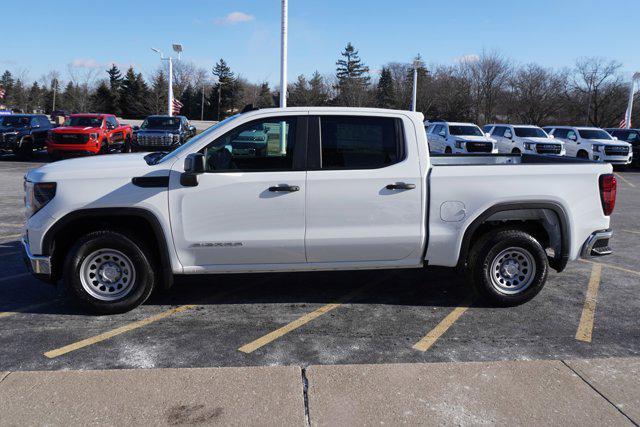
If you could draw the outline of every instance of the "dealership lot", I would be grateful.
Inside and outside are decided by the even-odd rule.
[[[0,371],[35,370],[285,365],[459,361],[481,361],[640,356],[640,330],[638,324],[640,272],[640,170],[618,171],[618,203],[613,217],[614,255],[603,259],[601,264],[574,262],[561,274],[552,272],[548,283],[540,295],[524,306],[504,309],[489,308],[474,299],[456,271],[445,269],[422,271],[407,270],[256,275],[210,276],[179,279],[171,292],[154,295],[145,305],[127,314],[104,317],[87,315],[65,297],[62,290],[40,283],[27,274],[21,259],[19,239],[22,216],[22,175],[29,169],[38,166],[45,156],[38,155],[32,163],[17,162],[9,155],[0,160],[0,338],[4,344],[0,351]]]

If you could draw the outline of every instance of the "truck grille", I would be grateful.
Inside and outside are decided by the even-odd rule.
[[[625,146],[605,146],[605,154],[611,156],[625,156],[629,154],[629,147]]]
[[[556,144],[538,144],[537,143],[536,148],[537,153],[542,154],[554,154],[559,155],[561,152],[561,146]]]
[[[466,146],[467,151],[470,153],[491,153],[493,148],[493,144],[489,142],[466,142],[465,146]]]
[[[60,133],[53,133],[53,142],[59,144],[86,144],[89,140],[89,134],[76,134],[72,133],[68,134]]]
[[[138,135],[137,140],[138,144],[144,146],[169,146],[173,145],[173,135]]]

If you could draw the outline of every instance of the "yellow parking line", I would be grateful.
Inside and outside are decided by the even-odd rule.
[[[592,339],[592,335],[594,320],[598,290],[601,281],[602,265],[598,264],[594,264],[592,270],[586,295],[584,305],[577,332],[575,338],[580,341],[590,343]]]
[[[27,276],[31,274],[29,273],[22,273],[18,274],[0,278],[0,282],[11,280],[17,278]]]
[[[377,285],[387,277],[385,276],[359,288],[352,292],[338,299],[336,302],[328,304],[320,308],[302,316],[286,325],[271,332],[253,341],[238,348],[239,351],[249,354],[262,347],[272,342],[290,332],[308,323],[324,314],[341,306],[363,292]]]
[[[53,304],[60,300],[52,300],[40,303],[22,307],[17,308],[12,311],[0,312],[0,318],[4,318],[12,316],[16,314],[23,313],[27,311],[35,309]]]
[[[0,227],[12,227],[19,228],[23,227],[23,224],[7,223],[0,223]]]
[[[434,328],[423,338],[413,346],[414,349],[425,352],[460,318],[473,302],[472,298],[468,298],[461,304],[451,312]]]
[[[580,259],[581,262],[587,263],[595,265],[600,265],[605,267],[614,269],[628,273],[635,275],[640,276],[640,271],[637,271],[621,267],[611,264],[592,261],[588,260]]]
[[[68,353],[88,346],[100,342],[107,340],[113,337],[147,325],[151,323],[156,322],[177,313],[195,308],[198,305],[184,305],[163,312],[153,316],[137,321],[98,335],[82,340],[60,348],[45,352],[44,355],[48,358],[55,358]]]
[[[636,185],[632,183],[621,175],[617,173],[614,175],[630,186],[634,188],[636,187]]]

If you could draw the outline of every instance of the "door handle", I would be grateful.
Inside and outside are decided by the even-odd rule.
[[[273,186],[268,189],[271,192],[295,192],[300,190],[299,186],[280,185],[282,186]]]
[[[415,184],[405,183],[397,183],[393,184],[386,185],[386,189],[391,190],[408,190],[415,189],[416,185]]]

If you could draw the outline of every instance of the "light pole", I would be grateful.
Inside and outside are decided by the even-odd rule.
[[[201,110],[201,121],[203,121],[204,116],[204,112],[205,94],[205,84],[203,80],[202,87],[202,91]]]
[[[413,63],[413,92],[411,110],[415,112],[417,108],[417,94],[418,74],[418,67],[420,66],[420,62],[418,58],[416,58]]]
[[[171,57],[164,57],[163,53],[159,50],[153,47],[150,49],[159,54],[161,61],[168,61],[168,106],[168,110],[167,114],[170,116],[173,116],[173,58]],[[180,60],[183,49],[181,44],[173,44],[172,47],[174,51],[178,54],[178,60]]]
[[[635,86],[636,81],[640,80],[640,72],[636,72],[632,77],[630,85],[630,90],[628,102],[628,107],[625,114],[625,128],[630,130],[632,123],[631,125],[631,120],[634,100]]]
[[[287,55],[288,33],[288,0],[282,0],[281,29],[281,76],[280,83],[281,87],[280,102],[280,107],[284,109],[287,105]]]

